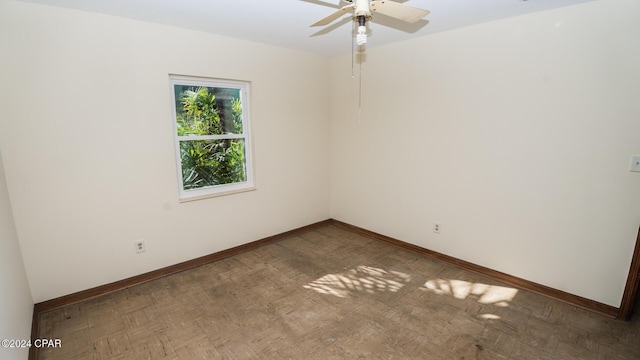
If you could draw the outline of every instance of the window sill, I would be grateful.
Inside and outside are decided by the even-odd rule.
[[[184,197],[179,199],[180,203],[190,202],[200,200],[224,196],[238,193],[254,191],[258,189],[254,186],[245,188],[230,190],[217,192],[209,194],[192,196],[193,197]]]

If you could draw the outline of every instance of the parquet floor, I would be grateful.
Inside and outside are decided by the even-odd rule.
[[[520,359],[640,359],[640,319],[637,315],[631,322],[615,321],[524,291],[519,291],[488,279],[432,260],[383,242],[358,235],[334,226],[327,226],[268,246],[106,296],[42,314],[40,338],[61,338],[62,347],[39,352],[39,359],[71,360],[78,359],[168,359],[172,360],[213,359]]]

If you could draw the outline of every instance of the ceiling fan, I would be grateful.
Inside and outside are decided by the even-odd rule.
[[[348,13],[352,13],[352,18],[358,25],[358,30],[356,36],[356,43],[363,46],[367,41],[366,24],[376,12],[408,23],[413,23],[417,22],[429,14],[430,11],[401,4],[397,2],[389,0],[341,0],[349,4],[311,25],[311,27],[328,25],[342,16]]]

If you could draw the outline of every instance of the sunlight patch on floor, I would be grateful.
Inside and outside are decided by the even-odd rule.
[[[475,298],[477,302],[484,304],[489,304],[501,307],[507,307],[516,295],[518,290],[514,288],[476,283],[459,280],[435,279],[437,280],[429,280],[423,285],[423,289],[441,295],[449,295],[459,299],[466,299],[470,297]]]
[[[302,287],[313,290],[319,293],[332,295],[343,298],[349,296],[349,292],[363,292],[371,294],[378,292],[396,292],[402,288],[411,279],[410,275],[401,272],[393,271],[388,271],[378,268],[367,266],[359,266],[353,269],[349,269],[344,272],[335,274],[328,274]]]
[[[479,317],[478,318],[485,320],[498,320],[501,318],[497,315],[493,314],[481,314],[477,316]]]

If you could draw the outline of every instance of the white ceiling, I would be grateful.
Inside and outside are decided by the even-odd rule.
[[[309,28],[310,24],[328,15],[344,4],[336,0],[20,0],[27,2],[44,4],[100,13],[192,29],[311,52],[328,55],[351,52],[351,21],[341,20],[324,28]],[[371,47],[452,29],[519,15],[587,2],[595,0],[405,0],[395,1],[432,11],[423,21],[411,25],[380,15],[375,15],[373,23],[369,25],[370,32],[367,46]]]

